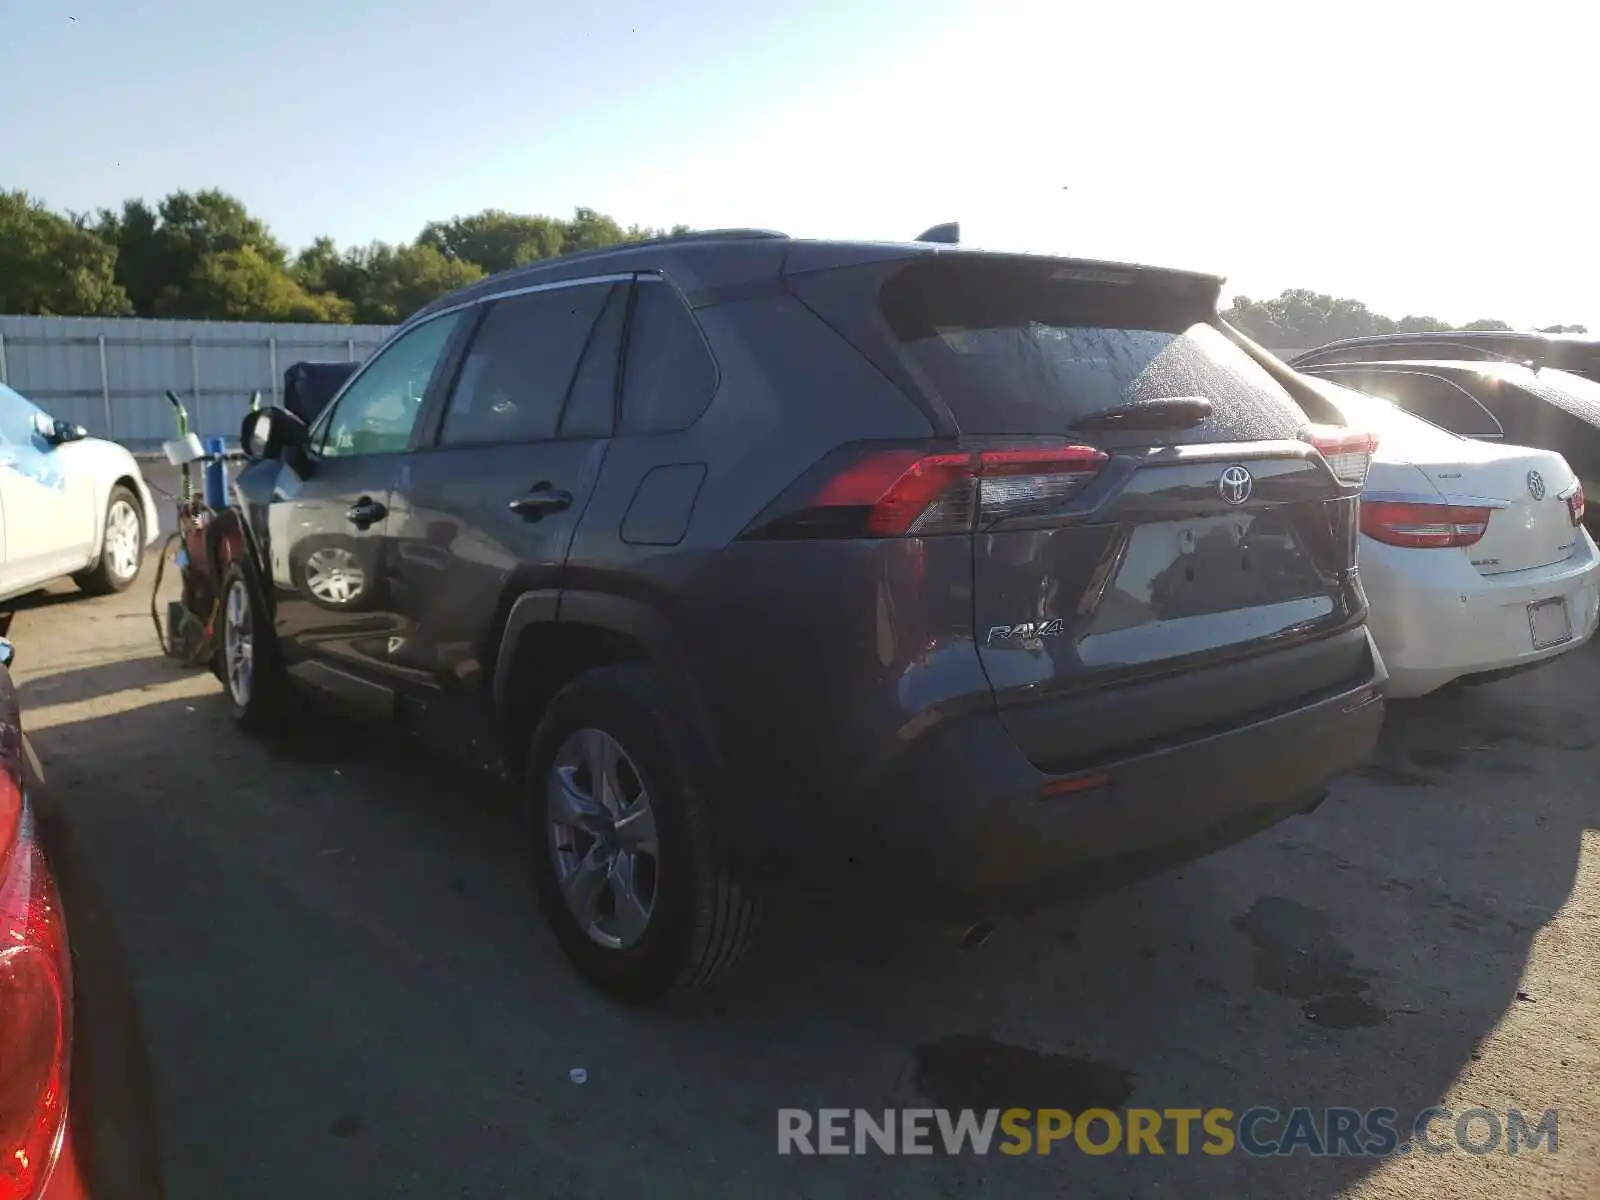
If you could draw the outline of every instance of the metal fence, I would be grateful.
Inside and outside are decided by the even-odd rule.
[[[109,438],[137,450],[150,449],[175,436],[174,414],[164,392],[175,390],[189,411],[191,429],[202,435],[235,438],[254,391],[268,404],[281,396],[284,369],[299,361],[360,361],[369,355],[389,333],[391,327],[178,321],[139,319],[0,316],[0,379],[56,417],[84,425],[93,436]]]
[[[0,316],[0,382],[7,383],[56,417],[84,425],[92,435],[111,439],[137,450],[153,449],[175,435],[174,415],[164,392],[175,390],[188,408],[191,429],[202,435],[235,438],[253,392],[260,392],[265,403],[280,398],[284,370],[297,361],[359,361],[371,354],[393,327],[19,316]],[[1301,351],[1281,350],[1275,353],[1286,360]]]

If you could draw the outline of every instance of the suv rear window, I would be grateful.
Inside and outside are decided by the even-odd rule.
[[[924,260],[903,268],[883,283],[878,305],[904,356],[950,410],[964,433],[987,435],[1067,434],[1081,420],[1115,407],[1174,397],[1203,396],[1214,404],[1213,417],[1193,429],[1138,434],[1142,442],[1292,438],[1305,419],[1284,389],[1215,325],[1214,293],[1204,300],[1192,286],[1168,288],[1159,274],[1147,281],[1095,280],[1058,264],[976,259],[968,261]]]

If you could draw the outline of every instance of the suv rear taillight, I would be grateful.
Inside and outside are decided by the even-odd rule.
[[[1342,482],[1359,486],[1364,483],[1379,440],[1375,434],[1364,432],[1354,432],[1341,426],[1315,425],[1303,431],[1302,438],[1316,447],[1334,473]]]
[[[856,450],[825,460],[796,496],[792,493],[754,523],[745,536],[764,538],[825,537],[888,537],[967,533],[1005,517],[1053,510],[1075,498],[1098,474],[1108,460],[1106,453],[1089,446],[1068,446],[932,452],[907,448]]]
[[[1566,498],[1572,525],[1576,527],[1583,523],[1586,512],[1586,494],[1581,482],[1576,485],[1574,491]]]
[[[3,737],[0,747],[0,887],[0,1200],[33,1200],[41,1194],[53,1170],[65,1127],[71,1012],[71,974],[65,928],[55,882],[33,832],[31,815],[24,798],[15,704],[0,714]]]
[[[1492,512],[1490,508],[1437,504],[1386,501],[1362,499],[1360,510],[1360,532],[1380,542],[1403,548],[1443,548],[1472,546],[1485,535]]]

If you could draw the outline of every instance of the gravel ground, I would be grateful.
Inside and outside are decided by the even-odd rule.
[[[527,1196],[1334,1196],[1600,1196],[1600,734],[1594,645],[1538,673],[1438,701],[1392,706],[1380,758],[1317,811],[1162,879],[1081,906],[1002,926],[980,950],[852,919],[779,917],[749,969],[706,1000],[649,1013],[618,1009],[577,983],[533,912],[505,798],[383,736],[319,716],[285,743],[252,742],[229,726],[215,679],[160,658],[149,619],[149,574],[126,596],[89,601],[64,584],[24,604],[13,629],[23,704],[35,745],[119,918],[153,1062],[167,1181],[172,1197]],[[1557,1152],[1256,1159],[1233,1155],[1086,1156],[1065,1143],[1049,1156],[794,1158],[776,1154],[778,1107],[1081,1106],[1125,1107],[1390,1106],[1409,1116],[1424,1107],[1561,1110]]]

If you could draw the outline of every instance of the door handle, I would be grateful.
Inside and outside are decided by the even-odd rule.
[[[567,509],[573,502],[573,495],[568,491],[554,490],[547,484],[536,485],[527,495],[508,501],[508,509],[529,522],[539,521],[545,515]]]
[[[347,520],[359,529],[364,530],[385,517],[388,511],[386,506],[368,496],[362,496],[346,513]]]

